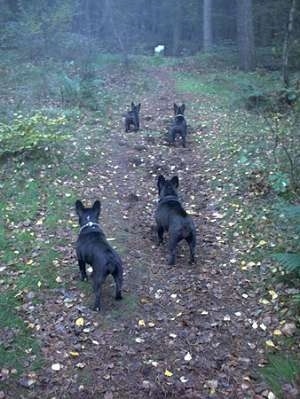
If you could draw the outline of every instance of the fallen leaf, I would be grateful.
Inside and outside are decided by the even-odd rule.
[[[173,373],[167,369],[166,369],[164,373],[165,376],[169,377],[173,376]]]
[[[268,347],[272,347],[275,348],[275,345],[272,340],[268,340],[265,342]]]
[[[54,371],[59,371],[61,370],[63,366],[59,363],[55,363],[51,365],[51,369]]]
[[[273,290],[269,290],[269,293],[272,299],[272,301],[273,301],[278,298],[278,294]]]
[[[78,357],[79,355],[79,353],[75,351],[71,351],[69,352],[70,356],[74,357]]]
[[[76,319],[75,324],[77,327],[83,327],[85,325],[85,321],[83,317],[78,317],[80,318]]]

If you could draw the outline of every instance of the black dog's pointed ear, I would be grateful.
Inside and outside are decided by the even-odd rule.
[[[173,106],[175,114],[177,113],[178,107],[176,103],[174,103]]]
[[[131,102],[131,108],[133,109],[135,105],[134,102]]]
[[[157,184],[159,190],[161,190],[161,188],[165,183],[166,180],[165,179],[163,175],[159,175],[158,177]]]
[[[181,107],[182,115],[184,113],[185,109],[185,104],[183,103]]]
[[[140,111],[141,105],[141,103],[140,103],[136,106],[138,107],[138,111]]]
[[[170,181],[173,186],[177,189],[179,185],[179,180],[178,176],[173,176],[175,177],[172,177],[171,181]]]
[[[97,216],[101,215],[100,214],[101,208],[101,204],[99,200],[96,200],[93,205],[92,210],[93,208],[93,211],[97,212]]]
[[[81,201],[79,200],[77,200],[75,204],[75,208],[78,215],[79,217],[82,212],[84,208],[84,207]]]

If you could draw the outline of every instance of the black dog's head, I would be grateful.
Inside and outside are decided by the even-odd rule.
[[[177,189],[179,185],[179,180],[177,175],[173,177],[169,180],[165,179],[163,175],[159,175],[157,183],[159,196],[161,199],[167,196],[173,196],[177,197]]]
[[[75,204],[75,208],[78,216],[79,218],[79,224],[81,227],[87,224],[88,223],[93,223],[98,224],[100,212],[101,210],[101,204],[99,200],[95,201],[92,207],[84,207],[84,206],[80,200],[77,200]]]
[[[179,115],[182,116],[184,115],[185,108],[185,104],[184,103],[180,106],[178,106],[175,102],[174,104],[174,112],[175,116]]]
[[[142,103],[140,103],[136,105],[135,105],[133,101],[131,104],[131,112],[132,112],[136,115],[138,115],[140,110],[141,104]]]

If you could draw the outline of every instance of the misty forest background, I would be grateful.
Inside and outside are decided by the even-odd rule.
[[[49,397],[90,397],[105,392],[107,398],[146,397],[143,391],[134,391],[140,377],[134,370],[118,395],[118,387],[108,393],[96,383],[88,393],[83,390],[95,379],[92,365],[89,376],[83,360],[67,377],[68,368],[77,356],[85,356],[79,342],[58,364],[54,358],[55,351],[41,332],[54,327],[45,304],[49,303],[54,319],[57,303],[56,296],[62,295],[63,310],[61,318],[74,329],[75,305],[80,300],[86,307],[92,288],[70,280],[77,270],[71,239],[75,239],[78,228],[73,206],[80,194],[91,201],[97,187],[113,206],[112,216],[105,219],[105,231],[116,225],[113,214],[123,209],[115,198],[118,187],[110,192],[112,186],[125,184],[121,176],[117,179],[118,163],[124,165],[123,153],[128,155],[128,163],[137,176],[143,196],[133,195],[135,205],[149,197],[157,173],[176,173],[176,167],[168,168],[169,157],[175,154],[180,169],[190,162],[191,179],[182,183],[182,190],[201,203],[196,176],[203,173],[207,197],[216,201],[215,208],[223,231],[212,234],[215,242],[222,236],[234,254],[231,266],[244,275],[249,292],[243,301],[256,300],[250,330],[257,334],[257,353],[263,354],[263,361],[249,354],[243,355],[260,376],[251,384],[245,379],[244,388],[234,388],[210,377],[208,386],[195,377],[195,384],[190,383],[190,395],[203,389],[213,398],[224,398],[241,389],[243,398],[297,398],[300,390],[299,334],[300,320],[300,249],[299,245],[300,197],[300,4],[298,0],[0,0],[0,344],[0,398],[33,397],[38,392]],[[172,119],[174,101],[185,102],[189,129],[187,153],[179,145],[168,153],[165,136]],[[98,319],[103,332],[117,326],[124,315],[130,320],[139,320],[141,305],[131,293],[142,288],[134,285],[128,265],[127,291],[121,311],[115,307],[112,318],[105,314]],[[156,376],[141,389],[158,392],[156,397],[184,397],[180,387],[172,385],[172,371],[161,375],[155,365]],[[122,116],[132,101],[141,102],[141,132],[125,135]],[[136,245],[125,228],[122,234],[114,231],[117,249],[130,265],[128,241],[133,248],[150,248],[152,243]],[[48,384],[50,376],[43,373],[51,361],[60,373],[53,384]],[[152,329],[156,342],[165,342],[161,330]],[[247,368],[236,366],[235,383],[240,383],[238,376]],[[91,334],[76,324],[75,335]],[[216,254],[212,265],[222,265],[222,255]],[[162,54],[153,54],[158,44],[166,46]],[[145,216],[141,223],[148,229],[152,219]],[[200,206],[198,214],[211,212],[210,207]],[[82,313],[93,326],[94,315]],[[152,253],[145,260],[145,271],[151,262]],[[66,343],[65,324],[60,331]],[[75,383],[65,388],[65,378]],[[249,391],[257,383],[255,396]],[[95,161],[101,158],[103,169]],[[142,210],[147,212],[146,199]],[[108,303],[107,315],[113,305]]]

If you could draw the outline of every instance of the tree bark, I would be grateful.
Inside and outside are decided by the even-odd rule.
[[[289,87],[289,77],[288,64],[289,50],[290,38],[292,33],[293,27],[294,17],[296,5],[296,0],[292,0],[290,9],[289,13],[289,17],[283,46],[282,65],[283,81],[286,87]]]
[[[236,0],[237,10],[237,30],[239,53],[239,60],[240,68],[245,71],[252,71],[255,67],[255,51],[254,40],[253,25],[252,4],[252,0]]]
[[[211,20],[212,4],[212,0],[204,0],[203,5],[203,48],[205,52],[209,52],[211,50],[212,46],[212,25]]]
[[[173,47],[172,52],[174,57],[175,56],[179,55],[179,50],[181,34],[181,20],[182,16],[181,9],[181,2],[180,0],[176,0],[174,12],[174,16],[173,33]]]

